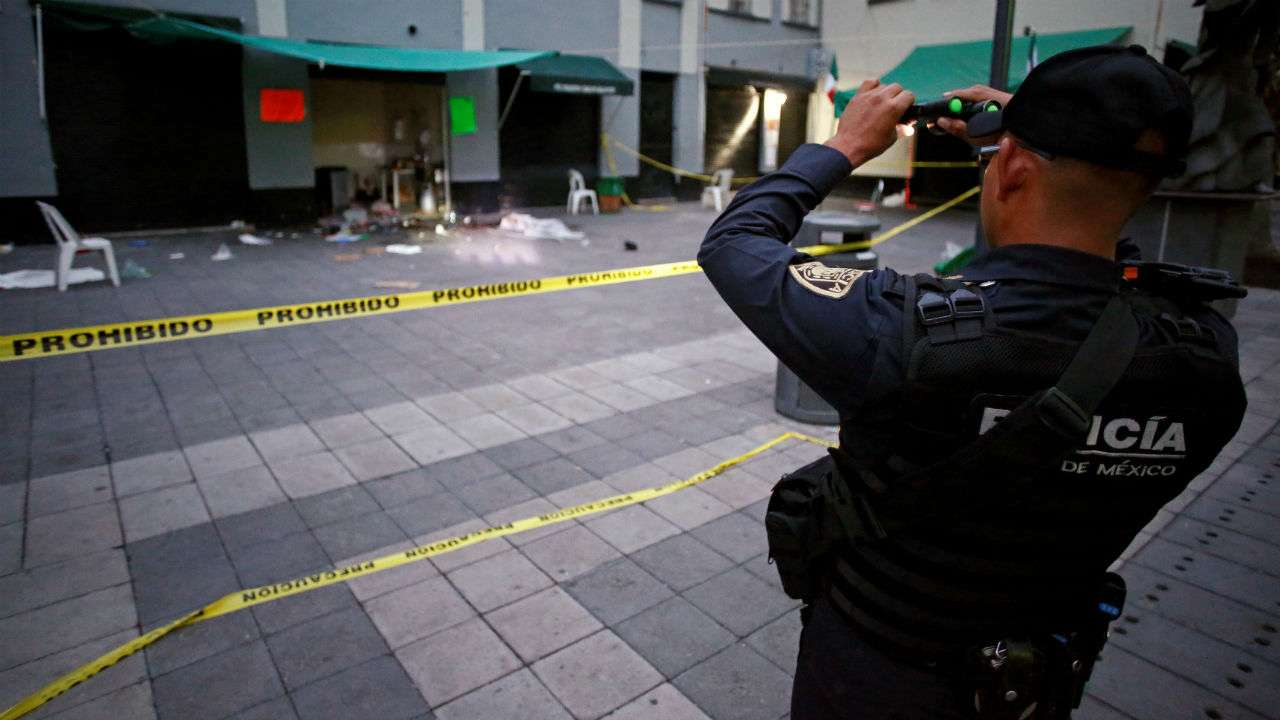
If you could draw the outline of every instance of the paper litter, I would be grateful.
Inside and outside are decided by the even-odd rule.
[[[181,260],[185,258],[185,253],[181,252],[174,252],[169,254],[169,260]]]
[[[571,230],[559,219],[539,219],[527,214],[519,213],[510,213],[502,218],[499,224],[500,229],[521,234],[525,237],[537,239],[564,240],[577,240],[585,238],[585,233]]]
[[[268,246],[274,244],[271,239],[258,236],[251,234],[242,234],[237,237],[243,245]]]
[[[385,247],[385,251],[389,253],[404,255],[414,255],[422,253],[422,248],[416,245],[398,244],[392,244]]]
[[[211,255],[210,259],[213,261],[224,261],[232,259],[234,257],[230,249],[226,243],[222,243],[215,252]]]
[[[899,208],[905,206],[905,192],[900,192],[883,197],[881,201],[881,206],[885,208]]]
[[[56,275],[54,270],[33,270],[27,269],[0,274],[0,289],[32,289],[56,286]],[[102,270],[90,267],[71,268],[67,276],[67,284],[74,284],[104,280],[106,276]]]
[[[946,241],[941,256],[941,261],[948,261],[953,259],[962,253],[965,248],[951,241]]]
[[[151,277],[151,272],[131,259],[127,259],[124,265],[120,270],[119,274],[122,279],[146,279]]]

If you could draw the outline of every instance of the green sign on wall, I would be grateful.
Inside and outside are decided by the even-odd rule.
[[[449,98],[450,122],[452,135],[466,135],[475,133],[477,129],[476,111],[473,97],[467,96]]]

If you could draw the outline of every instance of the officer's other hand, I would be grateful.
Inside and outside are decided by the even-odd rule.
[[[985,85],[974,85],[967,88],[949,91],[944,93],[944,98],[957,97],[968,102],[977,102],[992,100],[999,102],[1002,107],[1006,106],[1012,94],[994,89]],[[936,123],[937,127],[975,146],[995,144],[996,137],[970,138],[967,134],[967,122],[956,118],[939,118]]]
[[[869,80],[862,83],[856,95],[849,103],[840,118],[838,132],[825,144],[844,154],[855,168],[881,154],[897,140],[896,127],[901,116],[914,102],[914,95],[897,84],[881,85],[878,80]]]

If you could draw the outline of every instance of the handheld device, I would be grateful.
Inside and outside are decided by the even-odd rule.
[[[905,124],[921,120],[931,126],[939,117],[946,117],[966,120],[981,112],[993,112],[1001,110],[1002,106],[999,102],[992,100],[972,102],[953,97],[953,98],[928,103],[911,105],[900,117],[899,124]]]

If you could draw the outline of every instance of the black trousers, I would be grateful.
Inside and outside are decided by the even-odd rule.
[[[802,631],[791,705],[791,720],[972,720],[973,712],[966,702],[958,681],[905,664],[883,654],[860,639],[824,597],[813,605],[812,614]]]

